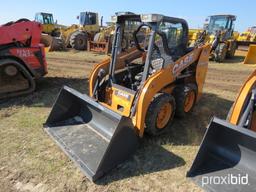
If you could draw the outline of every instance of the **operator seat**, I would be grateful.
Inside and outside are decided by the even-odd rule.
[[[160,51],[161,53],[161,57],[154,53],[152,55],[151,66],[150,67],[149,71],[149,75],[151,75],[160,70],[168,65],[173,63],[173,59],[172,56],[167,55],[164,51]],[[143,71],[139,73],[135,76],[135,80],[140,82],[142,80],[143,72]],[[159,59],[163,59],[163,63],[159,62],[156,61],[156,60],[158,60]],[[154,61],[154,59],[156,62],[152,62],[153,61]]]

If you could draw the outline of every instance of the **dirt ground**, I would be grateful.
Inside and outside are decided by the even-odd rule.
[[[42,127],[51,109],[53,103],[59,91],[64,84],[87,94],[88,76],[93,66],[106,56],[83,52],[61,52],[59,53],[49,53],[47,57],[49,68],[49,74],[37,82],[37,91],[30,95],[12,99],[0,103],[0,191],[6,192],[13,191],[31,191],[35,192],[56,191],[125,191],[202,191],[185,176],[195,155],[207,125],[213,115],[225,119],[231,105],[237,94],[240,87],[255,66],[246,66],[241,63],[243,57],[237,57],[222,64],[210,63],[203,97],[190,115],[183,119],[176,119],[170,131],[165,135],[157,137],[145,137],[135,155],[95,184],[91,183],[54,143],[44,131]]]

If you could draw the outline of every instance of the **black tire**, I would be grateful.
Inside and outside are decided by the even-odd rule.
[[[228,48],[227,50],[227,45],[224,43],[220,43],[217,47],[215,51],[215,56],[214,60],[217,62],[221,63],[226,59]]]
[[[176,109],[175,116],[180,118],[185,117],[185,115],[191,111],[192,111],[193,107],[195,106],[197,93],[198,92],[197,87],[195,84],[188,84],[186,85],[179,85],[173,90],[173,94],[175,99],[176,105]],[[184,110],[185,101],[190,91],[193,91],[195,95],[193,103],[191,108],[187,111]]]
[[[237,48],[237,44],[235,41],[231,43],[230,48],[227,52],[227,58],[233,58],[235,54]]]
[[[159,93],[157,94],[156,94],[151,102],[147,111],[145,123],[145,132],[150,135],[154,136],[159,135],[163,133],[170,127],[174,117],[175,111],[176,106],[174,97],[169,94],[165,93]],[[165,126],[162,128],[161,129],[157,127],[157,121],[158,115],[162,108],[165,103],[169,103],[171,105],[172,109],[172,111],[169,119]]]
[[[16,21],[17,22],[11,21],[7,23],[2,25],[3,26],[9,26],[15,24],[15,23],[24,22],[31,21],[29,19],[23,18]]]
[[[18,20],[14,23],[26,22],[29,22],[30,20],[26,18],[22,18]]]
[[[73,33],[70,38],[70,44],[73,49],[80,50],[87,50],[87,43],[88,39],[87,34],[81,31],[79,31],[74,33]]]
[[[52,31],[51,36],[56,37],[60,37],[61,35],[61,31],[60,33],[59,29],[56,29]]]
[[[13,21],[9,21],[11,22],[6,23],[3,25],[1,26],[10,26],[15,23]]]
[[[53,37],[51,38],[53,38],[52,41],[51,46],[50,44],[49,52],[56,51],[63,51],[65,50],[65,46],[63,40],[61,38]]]

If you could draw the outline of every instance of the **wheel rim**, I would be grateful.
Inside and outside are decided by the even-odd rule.
[[[195,92],[191,90],[192,91],[189,91],[186,95],[186,96],[184,104],[184,110],[185,112],[189,112],[193,106],[194,105],[195,97]]]
[[[157,116],[157,128],[160,129],[164,128],[167,124],[168,123],[170,118],[173,111],[172,107],[170,103],[165,103],[161,108]]]

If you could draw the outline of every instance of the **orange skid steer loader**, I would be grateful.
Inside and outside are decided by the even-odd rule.
[[[182,116],[189,112],[202,95],[202,91],[208,67],[208,59],[210,51],[210,45],[204,45],[188,49],[188,26],[186,20],[155,14],[140,15],[126,14],[111,17],[116,24],[111,58],[100,63],[93,69],[89,81],[89,96],[80,93],[68,87],[64,87],[61,91],[45,124],[45,130],[59,145],[68,156],[74,161],[90,180],[94,181],[121,163],[134,153],[138,145],[139,138],[143,137],[144,131],[149,134],[154,135],[162,134],[171,127],[174,116]],[[123,46],[124,32],[127,26],[131,21],[137,26],[135,31],[131,32],[133,39],[130,46]],[[144,33],[144,39],[141,43],[142,33]]]
[[[255,165],[256,159],[256,100],[256,70],[249,77],[241,89],[239,94],[230,111],[227,118],[227,121],[221,120],[215,117],[211,120],[197,155],[187,176],[192,178],[200,186],[207,190],[216,192],[220,191],[227,192],[239,191],[248,192],[256,191],[256,169]]]

